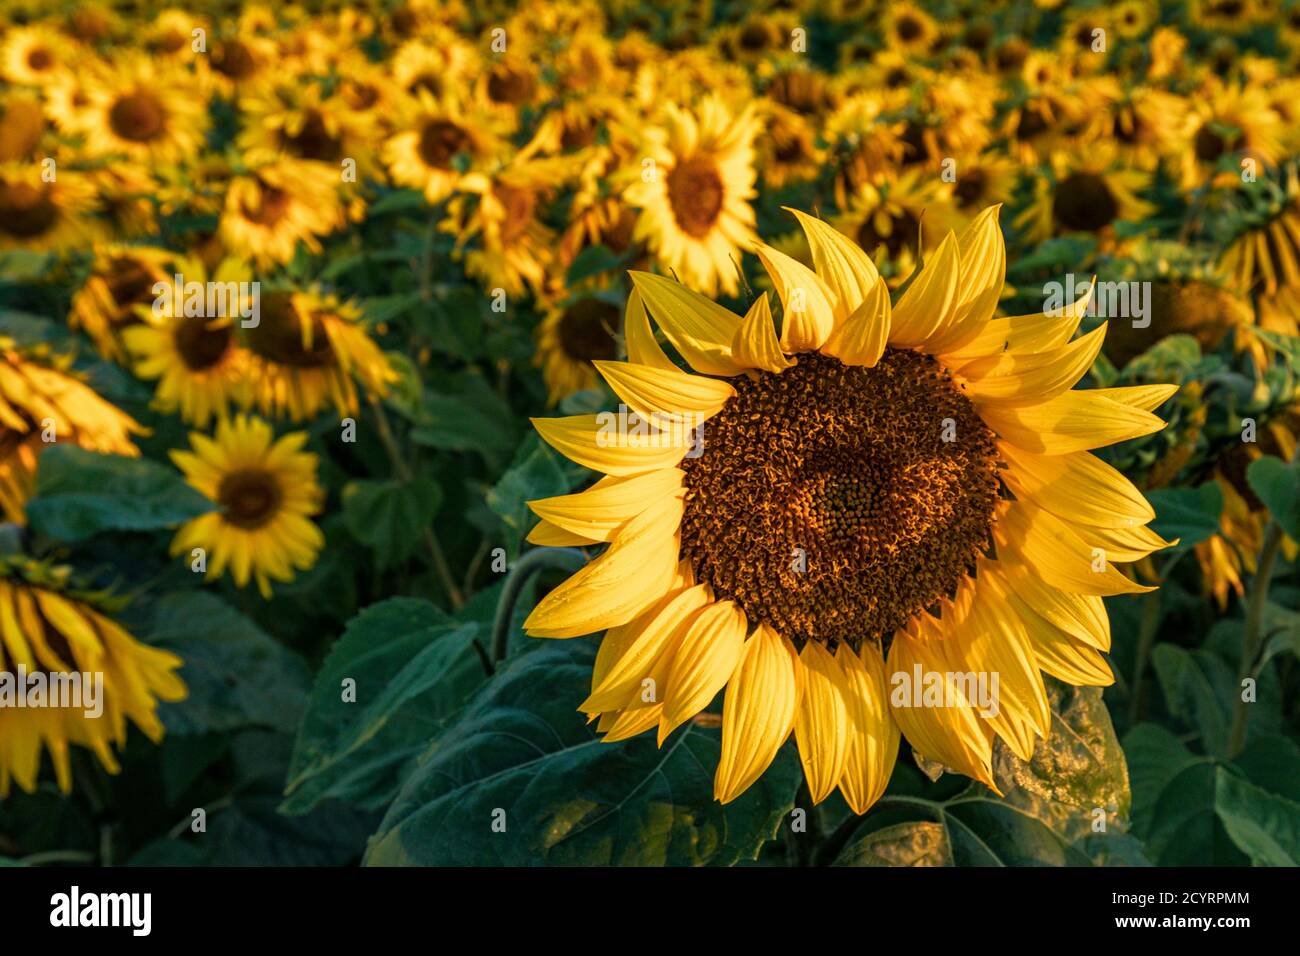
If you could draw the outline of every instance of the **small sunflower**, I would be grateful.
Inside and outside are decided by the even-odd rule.
[[[383,149],[384,160],[393,179],[397,184],[421,191],[430,204],[441,202],[464,183],[471,170],[478,171],[501,154],[504,146],[488,121],[465,109],[450,98],[437,100],[421,90],[400,130],[386,142]]]
[[[36,792],[43,749],[49,753],[60,791],[71,792],[70,745],[91,749],[107,772],[117,774],[121,768],[114,753],[126,745],[128,720],[156,744],[164,737],[164,727],[157,715],[158,701],[177,702],[188,696],[185,684],[175,672],[183,662],[173,654],[141,643],[115,622],[100,598],[68,590],[68,568],[50,568],[24,558],[0,558],[0,674],[10,677],[41,674],[47,679],[56,675],[102,675],[100,715],[89,716],[86,698],[69,705],[34,708],[0,708],[0,800],[8,795],[13,781],[26,792]]]
[[[524,625],[534,637],[568,638],[605,630],[588,699],[579,704],[611,741],[656,728],[660,744],[725,689],[715,798],[728,803],[758,779],[793,732],[814,802],[839,788],[853,811],[863,814],[886,789],[902,732],[918,753],[997,789],[991,768],[996,737],[1024,760],[1051,728],[1043,672],[1076,685],[1109,685],[1109,626],[1102,596],[1146,591],[1115,568],[1168,545],[1145,527],[1155,513],[1133,485],[1088,450],[1157,431],[1165,424],[1150,412],[1177,390],[1172,385],[1071,392],[1100,350],[1105,327],[1071,341],[1083,313],[1078,303],[1059,314],[992,318],[1002,290],[1005,256],[996,208],[989,208],[958,237],[950,232],[896,304],[866,253],[825,223],[800,215],[814,253],[815,272],[763,246],[757,251],[781,297],[784,315],[779,338],[764,294],[743,318],[666,278],[633,272],[633,283],[665,336],[695,373],[683,371],[659,348],[644,314],[629,313],[627,363],[599,362],[596,367],[635,419],[651,425],[621,431],[597,414],[535,421],[540,435],[564,455],[608,476],[585,492],[531,502],[542,521],[529,537],[610,545],[600,556],[542,599]],[[951,693],[941,706],[915,707],[897,686],[919,672],[937,674]],[[958,672],[1000,674],[999,706],[981,708],[953,683]]]
[[[44,26],[36,25],[24,27],[12,27],[5,34],[0,49],[0,73],[10,82],[18,85],[43,86],[70,68],[75,58],[74,45],[66,38]]]
[[[187,75],[178,69],[161,66],[142,56],[126,56],[101,78],[89,92],[88,101],[77,117],[76,129],[84,134],[87,151],[94,156],[121,155],[140,161],[173,161],[194,155],[202,145],[207,119],[207,106]]]
[[[241,301],[239,284],[251,281],[251,271],[239,260],[225,260],[214,273],[211,280],[222,285],[227,292],[225,315],[208,316],[205,309],[193,309],[197,314],[187,316],[183,300],[178,314],[170,294],[165,297],[159,314],[146,313],[142,321],[122,331],[121,338],[125,351],[131,355],[133,373],[145,380],[158,380],[153,405],[165,413],[179,411],[183,421],[205,429],[213,418],[226,418],[232,405],[241,400],[248,385],[249,354],[238,344],[234,328],[235,321],[250,311],[251,302]],[[194,281],[206,286],[208,279],[203,263],[192,259],[176,266],[187,282]]]
[[[1055,236],[1070,234],[1092,234],[1107,248],[1116,245],[1115,226],[1118,222],[1140,222],[1152,214],[1156,208],[1137,195],[1151,183],[1151,174],[1125,165],[1118,159],[1113,148],[1098,144],[1084,156],[1060,151],[1053,154],[1050,165],[1035,183],[1034,199],[1015,222],[1035,242]]]
[[[882,19],[882,32],[886,47],[907,54],[924,56],[939,37],[939,30],[933,18],[918,6],[907,2],[889,4]]]
[[[0,251],[12,249],[63,251],[91,244],[104,230],[90,215],[96,200],[94,189],[84,174],[69,170],[59,170],[56,176],[48,176],[42,164],[10,162],[0,164]]]
[[[756,242],[755,215],[750,200],[755,196],[754,141],[760,125],[751,106],[736,116],[716,97],[709,96],[693,112],[668,104],[665,127],[652,131],[642,168],[631,170],[636,179],[624,192],[625,200],[640,210],[634,238],[647,244],[665,268],[674,269],[688,286],[711,294],[719,288],[732,295],[738,288],[737,267],[740,251]]]
[[[20,350],[11,339],[0,338],[0,505],[7,521],[23,524],[25,504],[33,490],[39,454],[56,442],[68,442],[93,451],[136,457],[140,454],[131,436],[147,432],[135,420],[105,400],[65,369],[67,362]]]
[[[956,218],[954,204],[955,186],[916,168],[897,176],[880,176],[848,197],[842,214],[833,221],[836,229],[850,236],[880,267],[889,264],[888,281],[895,285],[911,274],[916,263],[918,243],[927,252],[938,244],[947,228]]]
[[[317,481],[318,456],[301,451],[309,436],[304,432],[294,432],[277,439],[269,423],[243,414],[220,422],[212,439],[199,433],[190,434],[191,451],[173,450],[170,455],[190,485],[217,504],[217,510],[193,519],[181,527],[172,542],[171,555],[188,555],[201,548],[206,556],[206,579],[213,580],[228,572],[241,589],[254,579],[263,598],[272,597],[271,581],[288,582],[299,572],[312,568],[324,543],[323,535],[311,518],[323,505],[324,493]]]
[[[342,204],[333,184],[300,161],[285,158],[270,161],[230,181],[217,230],[222,242],[232,255],[250,259],[260,265],[290,262],[300,242],[313,252],[321,251],[319,238],[340,228],[344,222]]]
[[[246,402],[268,416],[288,415],[293,422],[312,418],[329,404],[343,417],[359,412],[357,382],[373,397],[382,398],[396,379],[396,372],[363,326],[358,308],[331,295],[316,292],[279,290],[261,293],[259,324],[239,329],[242,341],[251,354]]]
[[[1184,119],[1178,162],[1184,189],[1193,189],[1215,179],[1223,160],[1249,158],[1264,166],[1273,166],[1281,157],[1281,118],[1271,104],[1264,90],[1257,87],[1220,83],[1212,80],[1205,89],[1189,97],[1187,114]],[[1240,169],[1223,171],[1224,182],[1239,181]]]
[[[547,300],[536,334],[537,344],[536,364],[541,366],[549,403],[553,406],[566,396],[600,385],[594,362],[617,358],[617,335],[621,327],[619,308],[606,295],[591,289]],[[634,292],[628,304],[631,309],[638,300]]]
[[[99,248],[85,283],[73,296],[67,322],[70,327],[80,329],[90,336],[101,356],[120,362],[125,357],[120,335],[126,327],[142,321],[136,307],[152,303],[157,298],[153,288],[158,282],[172,283],[175,254],[167,250],[152,247],[112,244]]]

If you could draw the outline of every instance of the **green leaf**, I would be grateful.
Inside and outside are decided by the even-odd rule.
[[[317,678],[293,754],[283,810],[297,814],[312,810],[327,798],[339,799],[365,809],[380,809],[396,794],[408,762],[425,749],[443,722],[485,678],[481,658],[473,643],[481,630],[475,623],[459,623],[425,600],[399,597],[371,606],[350,622],[344,634],[334,645]],[[344,700],[344,681],[353,681],[354,700]]]
[[[864,834],[860,833],[844,848],[835,861],[835,866],[881,866],[888,867],[953,866],[954,862],[947,829],[943,824],[931,821],[914,821],[895,824]]]
[[[720,753],[720,732],[691,722],[673,734],[660,750],[648,734],[616,745],[602,742],[576,708],[589,689],[594,647],[590,641],[554,641],[514,659],[488,683],[418,763],[371,842],[366,861],[373,865],[638,865],[729,864],[754,858],[792,808],[799,775],[797,763],[787,747],[759,781],[736,800],[724,806],[712,800],[713,775]]]
[[[573,484],[562,466],[561,458],[536,435],[530,435],[523,443],[510,467],[486,494],[486,500],[489,507],[501,520],[506,532],[507,556],[512,560],[517,556],[524,536],[537,520],[527,505],[528,501],[567,493]]]
[[[166,594],[154,605],[152,625],[147,632],[151,642],[174,652],[185,662],[179,672],[190,692],[184,701],[163,706],[160,714],[170,734],[194,734],[251,727],[264,727],[294,733],[306,701],[311,676],[301,660],[264,633],[256,624],[213,595],[197,591]]]
[[[145,459],[100,454],[70,445],[55,445],[40,455],[35,494],[27,506],[28,521],[35,531],[61,541],[77,542],[103,531],[151,531],[173,527],[215,509],[213,504],[168,467]]]
[[[432,478],[418,477],[408,481],[388,480],[361,480],[350,482],[342,491],[343,518],[348,528],[356,539],[374,549],[381,569],[400,563],[411,556],[419,544],[424,530],[431,524],[442,502],[442,489]]]
[[[624,259],[600,243],[585,248],[578,255],[570,266],[566,278],[566,287],[573,288],[583,280],[600,273],[614,271]]]
[[[1224,754],[1226,750],[1234,700],[1235,677],[1226,663],[1216,655],[1205,649],[1189,651],[1171,644],[1163,643],[1157,646],[1152,655],[1152,660],[1169,712],[1199,731],[1206,750],[1213,754]]]
[[[445,450],[478,452],[493,467],[500,466],[515,446],[517,435],[514,415],[509,407],[479,375],[468,373],[450,380],[443,380],[447,390],[442,393],[426,392],[410,435],[413,441],[424,446]]]
[[[1196,488],[1167,488],[1146,492],[1147,497],[1156,512],[1156,517],[1149,527],[1166,540],[1179,539],[1179,544],[1164,553],[1171,554],[1186,550],[1220,532],[1220,517],[1223,506],[1223,489],[1215,482],[1207,482]]]
[[[1163,791],[1181,771],[1198,763],[1201,759],[1192,754],[1173,733],[1155,724],[1143,723],[1132,728],[1124,737],[1123,746],[1131,772],[1132,807],[1130,820],[1135,833],[1144,838],[1150,833],[1154,822],[1155,808]]]
[[[1231,840],[1250,858],[1253,865],[1300,867],[1300,804],[1268,792],[1233,774],[1221,766],[1215,774],[1215,810]]]
[[[1234,865],[1244,862],[1245,858],[1229,838],[1216,814],[1216,766],[1213,760],[1201,759],[1177,773],[1161,791],[1153,810],[1151,829],[1146,841],[1148,853],[1157,866]]]
[[[1273,518],[1283,530],[1294,539],[1300,537],[1300,462],[1287,463],[1274,456],[1264,456],[1251,463],[1247,470],[1247,480],[1251,489],[1268,508]]]

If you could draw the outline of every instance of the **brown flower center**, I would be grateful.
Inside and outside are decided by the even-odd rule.
[[[299,368],[318,368],[334,363],[334,354],[322,318],[314,313],[306,320],[311,323],[309,339],[304,336],[304,320],[294,304],[292,294],[288,292],[273,292],[263,295],[260,301],[260,321],[258,325],[247,330],[248,345],[256,354],[279,364]]]
[[[436,119],[428,122],[421,131],[418,150],[422,159],[429,166],[441,169],[450,169],[454,157],[468,148],[471,142],[468,132],[460,126],[448,120]]]
[[[1211,128],[1209,124],[1204,124],[1197,131],[1194,138],[1193,148],[1197,159],[1207,163],[1213,163],[1226,153],[1228,144],[1224,137]]]
[[[856,234],[856,241],[863,250],[872,255],[883,242],[889,259],[897,259],[903,252],[916,249],[920,236],[920,220],[905,210],[902,215],[891,220],[889,233],[882,234],[876,230],[875,216],[869,215],[864,219]]]
[[[1069,176],[1057,185],[1053,195],[1052,210],[1055,220],[1066,229],[1073,231],[1096,231],[1110,225],[1119,215],[1118,202],[1102,176],[1092,173],[1078,172]]]
[[[109,117],[110,128],[119,138],[138,143],[146,143],[156,139],[164,132],[166,124],[166,113],[160,101],[152,93],[138,90],[117,99],[110,108]]]
[[[214,326],[209,318],[201,316],[191,316],[179,321],[174,334],[175,347],[189,370],[200,373],[217,365],[226,354],[232,341],[232,333],[229,324]]]
[[[252,207],[246,202],[241,202],[241,213],[246,220],[261,226],[274,226],[287,214],[292,202],[289,192],[260,182],[260,202]]]
[[[679,227],[688,234],[697,238],[707,235],[720,215],[724,199],[724,186],[716,166],[710,159],[692,158],[679,163],[673,169],[668,178],[668,190],[671,206]]]
[[[534,96],[535,84],[531,73],[513,66],[503,64],[496,67],[489,76],[487,87],[488,96],[495,103],[514,105],[526,103]]]
[[[252,530],[263,526],[276,515],[283,498],[282,490],[274,475],[259,469],[247,469],[230,473],[223,478],[218,489],[218,502],[222,508],[223,516],[227,522],[241,528]]]
[[[960,175],[954,191],[960,207],[966,209],[979,204],[987,184],[987,174],[985,170],[978,168]]]
[[[19,238],[33,238],[49,232],[59,218],[59,210],[46,190],[37,189],[25,183],[0,183],[0,231]]]
[[[259,67],[251,50],[243,43],[237,40],[221,43],[213,52],[212,59],[214,67],[223,75],[231,79],[240,80],[251,76]]]
[[[923,29],[919,21],[910,15],[902,16],[897,22],[896,27],[897,34],[900,39],[905,42],[910,42],[915,40],[922,35]]]
[[[799,356],[799,364],[783,372],[733,380],[738,394],[703,427],[703,453],[685,460],[686,509],[682,524],[681,554],[718,597],[734,599],[752,623],[763,622],[799,643],[810,640],[828,644],[887,640],[915,614],[954,594],[964,575],[973,574],[977,558],[988,551],[1000,485],[994,436],[937,361],[915,351],[889,349],[873,369],[847,365],[816,352]]]
[[[293,135],[281,134],[282,145],[287,151],[304,159],[328,162],[335,162],[341,158],[343,151],[340,137],[330,133],[322,116],[314,110],[307,114],[299,131]]]
[[[579,361],[611,360],[617,357],[613,330],[617,328],[620,316],[619,311],[614,305],[599,299],[588,297],[577,300],[562,313],[558,328],[559,341],[564,352],[569,358]]]

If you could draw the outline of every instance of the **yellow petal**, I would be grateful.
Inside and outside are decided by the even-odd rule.
[[[968,380],[971,398],[982,407],[989,404],[1012,406],[1040,404],[1057,396],[1071,388],[1091,369],[1104,340],[1106,327],[1104,323],[1092,332],[1060,348],[1038,353],[1021,354],[1008,352],[998,357],[963,367],[960,374]]]
[[[1101,549],[1110,561],[1124,563],[1139,561],[1155,552],[1177,544],[1177,540],[1167,541],[1150,529],[1143,526],[1134,526],[1126,528],[1103,528],[1077,523],[1070,525],[1089,547]]]
[[[714,797],[725,805],[738,796],[762,775],[792,731],[799,698],[797,674],[798,658],[790,641],[761,623],[745,644],[740,663],[728,684],[724,701],[721,756],[715,776]]]
[[[878,279],[855,311],[837,326],[821,349],[823,353],[833,356],[846,364],[870,367],[875,365],[883,354],[890,334],[891,322],[891,307],[888,287],[883,279]]]
[[[1056,626],[1035,612],[1012,591],[1007,597],[1011,609],[1020,619],[1028,635],[1037,666],[1050,675],[1076,686],[1109,686],[1114,680],[1110,667],[1100,652]]]
[[[601,413],[531,420],[541,437],[559,452],[575,462],[608,475],[627,476],[658,469],[673,468],[681,461],[689,447],[689,437],[685,429],[657,430],[636,414]]]
[[[883,659],[875,644],[865,643],[860,653],[855,653],[846,645],[841,645],[836,657],[845,673],[850,734],[845,768],[840,784],[841,791],[851,809],[858,814],[864,814],[885,791],[894,767],[900,740],[900,732],[891,715]]]
[[[1166,426],[1162,420],[1146,411],[1114,401],[1099,392],[1112,390],[1074,390],[1037,405],[1014,407],[991,405],[981,409],[981,418],[1003,438],[1018,448],[1042,454],[1064,454],[1101,447],[1155,432]]]
[[[1120,404],[1147,412],[1153,412],[1179,390],[1180,386],[1172,384],[1155,384],[1113,388],[1107,388],[1090,390],[1091,394],[1098,395]]]
[[[959,253],[955,235],[950,231],[892,310],[889,344],[898,347],[909,348],[922,346],[937,333],[948,328],[954,315],[960,272]]]
[[[680,495],[663,499],[632,520],[606,551],[548,594],[534,609],[525,622],[525,629],[534,636],[562,638],[586,635],[632,620],[666,592],[676,573],[680,544],[679,526],[684,508]]]
[[[1102,597],[1064,591],[1044,581],[1031,566],[1010,562],[1003,577],[1011,592],[1025,604],[1057,628],[1101,651],[1108,651],[1111,643],[1110,623]]]
[[[771,277],[775,288],[783,304],[781,345],[786,354],[818,350],[834,328],[836,299],[829,286],[815,273],[793,258],[767,245],[759,245],[755,251]]]
[[[840,321],[852,314],[875,287],[880,276],[870,257],[853,241],[825,222],[789,207],[782,207],[796,216],[806,235],[812,255],[815,270],[835,296],[835,320]]]
[[[638,414],[660,427],[684,424],[693,428],[718,412],[735,393],[734,388],[726,382],[673,369],[660,369],[642,365],[598,360],[592,363],[618,397]]]
[[[551,547],[585,547],[600,543],[601,539],[591,538],[562,528],[543,519],[532,528],[526,537],[528,542],[538,546]]]
[[[619,529],[661,497],[672,494],[682,487],[684,473],[678,468],[666,468],[624,478],[606,476],[586,491],[527,502],[530,510],[554,526],[595,541],[610,541]]]
[[[941,332],[926,347],[933,354],[946,354],[975,339],[991,319],[1001,297],[1006,269],[1005,244],[998,221],[1001,204],[986,207],[966,228],[958,239],[960,277],[954,317],[948,329]]]
[[[799,658],[803,676],[803,692],[795,722],[795,735],[805,775],[813,802],[818,803],[831,793],[841,782],[848,757],[850,729],[847,697],[849,690],[844,670],[828,650],[815,641],[807,641]]]
[[[1102,596],[1146,592],[1154,589],[1136,584],[1113,567],[1103,549],[1091,547],[1073,528],[1059,518],[1027,501],[1011,503],[996,524],[994,533],[1000,556],[1009,558],[1017,555],[1049,583],[1059,588],[1076,593]]]
[[[660,745],[678,725],[694,716],[710,703],[731,677],[740,661],[747,628],[746,616],[732,601],[724,600],[710,605],[697,612],[683,633],[668,670],[667,685],[664,690],[664,711],[659,726],[658,740]]]
[[[1155,518],[1154,510],[1141,493],[1122,473],[1090,453],[1081,451],[1063,455],[1045,456],[1023,451],[1005,442],[998,442],[999,452],[1010,466],[1001,474],[1010,489],[1019,498],[1028,498],[1041,507],[1067,520],[1100,527],[1129,527],[1146,524]]]
[[[776,373],[796,364],[782,353],[766,292],[763,292],[752,304],[735,336],[732,345],[733,357],[737,363],[746,368],[758,369]]]
[[[740,318],[720,305],[673,280],[644,272],[632,271],[628,274],[646,306],[664,331],[665,335],[692,368],[705,374],[729,376],[739,374],[742,370],[731,356],[731,343],[740,324]]]
[[[629,295],[624,317],[624,333],[629,361],[637,364],[670,371],[678,371],[677,367],[665,354],[655,338],[644,304],[638,291],[634,288]]]

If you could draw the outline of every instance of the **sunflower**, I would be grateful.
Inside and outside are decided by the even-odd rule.
[[[13,27],[8,30],[0,47],[0,72],[10,83],[40,87],[68,70],[74,57],[74,45],[61,35],[43,26]]]
[[[100,355],[120,362],[126,356],[121,341],[121,332],[127,326],[142,321],[136,307],[155,301],[154,285],[160,282],[172,283],[175,254],[167,250],[152,247],[112,244],[98,248],[90,273],[82,287],[74,294],[68,316],[69,326],[83,331],[92,338]]]
[[[24,352],[11,340],[0,337],[0,507],[8,521],[24,524],[24,506],[33,491],[38,455],[55,442],[67,442],[94,451],[135,457],[140,454],[131,436],[147,432],[136,421],[99,396],[93,390],[66,370],[66,361],[51,361],[42,354]]]
[[[631,170],[636,179],[626,190],[623,197],[640,211],[634,235],[656,254],[662,266],[675,270],[688,286],[712,294],[719,288],[732,295],[738,288],[737,266],[740,251],[756,243],[755,216],[750,200],[755,196],[754,140],[761,126],[752,106],[735,116],[716,96],[708,96],[694,112],[669,104],[666,108],[666,127],[652,130],[640,168]]]
[[[413,97],[429,96],[436,100],[441,100],[469,86],[478,58],[476,52],[452,31],[439,28],[434,32],[431,42],[413,40],[402,45],[393,56],[391,62],[392,75],[399,88]]]
[[[1111,248],[1119,243],[1115,231],[1115,224],[1122,221],[1137,223],[1151,215],[1156,207],[1136,195],[1150,185],[1151,174],[1125,165],[1118,160],[1114,148],[1104,144],[1096,144],[1084,155],[1059,151],[1052,155],[1050,166],[1036,181],[1033,202],[1017,217],[1016,224],[1034,242],[1065,234],[1090,234],[1096,236],[1104,247]]]
[[[1121,88],[1119,83],[1107,76],[1104,95],[1099,97],[1098,108],[1089,111],[1094,120],[1084,138],[1109,141],[1127,162],[1142,170],[1154,171],[1177,138],[1187,106],[1181,98],[1157,88],[1142,86]]]
[[[21,161],[35,158],[35,151],[46,125],[44,110],[39,99],[24,93],[10,92],[0,98],[0,162]]]
[[[991,151],[986,153],[955,157],[953,170],[955,178],[952,198],[961,214],[972,218],[989,205],[1001,205],[1011,201],[1019,176],[1019,166],[1011,159]]]
[[[1194,25],[1212,34],[1223,33],[1237,34],[1248,30],[1252,24],[1255,16],[1254,4],[1249,0],[1191,0],[1189,13],[1191,21]]]
[[[143,321],[124,330],[121,337],[126,352],[131,355],[133,372],[142,379],[158,380],[153,405],[167,414],[179,410],[182,420],[204,429],[214,417],[227,418],[230,407],[244,395],[248,382],[249,354],[237,343],[234,327],[235,319],[248,313],[251,302],[240,301],[236,290],[226,304],[225,315],[208,316],[205,309],[194,315],[187,315],[183,307],[178,315],[171,294],[164,297],[159,313],[148,312]],[[251,272],[241,260],[223,260],[211,279],[234,291],[251,279]],[[177,270],[187,280],[207,286],[206,268],[197,259],[178,263]]]
[[[325,539],[311,518],[323,505],[324,493],[317,481],[317,455],[301,451],[308,439],[307,432],[295,432],[276,439],[271,425],[257,418],[241,414],[218,423],[214,438],[191,432],[191,451],[174,450],[169,454],[190,485],[214,502],[218,509],[191,520],[180,528],[171,545],[171,554],[191,556],[197,548],[205,555],[207,580],[219,578],[228,570],[238,588],[254,579],[264,599],[272,596],[271,581],[286,582],[314,565]]]
[[[1107,19],[1112,23],[1117,34],[1123,39],[1135,39],[1144,35],[1159,20],[1159,4],[1150,0],[1120,0],[1111,7]]]
[[[882,19],[882,33],[885,44],[888,48],[906,54],[924,56],[939,37],[939,30],[934,20],[923,10],[910,2],[889,3]]]
[[[333,183],[317,174],[317,170],[298,160],[283,158],[260,164],[256,169],[231,180],[217,228],[222,242],[233,255],[250,259],[259,265],[290,262],[300,241],[313,253],[322,250],[318,237],[331,233],[345,224],[342,205]]]
[[[77,116],[76,131],[84,133],[87,152],[94,156],[121,155],[140,161],[173,161],[195,154],[202,145],[207,119],[207,106],[187,75],[178,68],[161,66],[140,55],[125,57],[90,90],[87,103]]]
[[[0,164],[0,251],[12,249],[62,251],[87,245],[102,233],[102,226],[88,215],[95,201],[94,190],[84,174],[69,170],[59,171],[56,177],[47,177],[41,164],[10,162]]]
[[[1262,88],[1213,82],[1188,98],[1188,109],[1183,124],[1178,160],[1183,188],[1191,190],[1215,179],[1222,161],[1231,158],[1252,158],[1258,165],[1271,166],[1281,157],[1281,118],[1271,105],[1268,96]],[[1223,182],[1239,181],[1241,169],[1223,170]]]
[[[817,177],[824,163],[824,150],[818,146],[813,126],[805,117],[794,111],[774,103],[767,103],[763,111],[766,124],[766,135],[760,139],[763,159],[758,166],[762,169],[765,184],[773,188],[779,188],[791,182],[811,181]]]
[[[53,694],[52,677],[78,675],[102,679],[93,706],[88,693],[79,700],[59,699],[69,706],[0,707],[0,800],[8,795],[12,782],[31,794],[37,789],[42,750],[48,750],[60,791],[71,792],[70,744],[90,749],[110,774],[121,770],[114,752],[126,745],[128,719],[154,743],[160,742],[165,730],[157,715],[158,701],[177,702],[188,696],[185,684],[175,672],[183,662],[171,653],[141,643],[115,622],[100,597],[76,593],[68,588],[69,569],[41,565],[28,559],[9,557],[0,560],[0,674],[11,680],[24,676],[28,690],[33,676],[41,675]]]
[[[758,251],[782,299],[784,318],[777,337],[766,295],[743,318],[666,278],[634,272],[633,283],[667,339],[696,374],[683,371],[657,346],[645,315],[632,310],[626,331],[630,362],[596,364],[637,425],[620,430],[609,413],[536,421],[541,436],[568,457],[607,476],[587,491],[531,503],[543,522],[530,534],[610,547],[537,604],[524,625],[534,637],[576,637],[608,629],[595,664],[591,695],[580,705],[610,740],[657,728],[659,743],[726,689],[715,797],[730,802],[758,778],[793,731],[814,802],[839,788],[854,812],[865,812],[887,786],[902,732],[917,753],[996,788],[991,767],[995,737],[1025,760],[1051,726],[1042,673],[1080,685],[1109,685],[1109,627],[1102,596],[1145,591],[1116,569],[1168,544],[1144,527],[1155,514],[1134,486],[1087,450],[1158,431],[1164,423],[1150,412],[1177,390],[1166,386],[1070,391],[1100,350],[1104,327],[1071,342],[1083,313],[1078,303],[1055,314],[993,319],[1006,269],[1002,236],[992,206],[958,237],[950,232],[897,303],[859,246],[818,220],[799,215],[813,250],[815,273],[763,246]],[[916,707],[898,688],[919,676],[943,683],[946,706]],[[959,674],[999,674],[997,707],[978,704]]]
[[[622,326],[619,308],[604,294],[596,290],[582,290],[563,297],[557,296],[544,300],[543,317],[536,331],[537,349],[535,363],[541,367],[550,406],[567,396],[599,385],[594,362],[617,358],[617,335]],[[634,292],[629,307],[638,300]]]
[[[329,403],[341,416],[356,415],[359,410],[356,382],[372,397],[383,398],[397,375],[389,361],[364,328],[359,310],[351,304],[321,292],[279,290],[261,294],[259,323],[240,329],[242,341],[251,354],[247,401],[266,415],[288,415],[293,422],[311,418]]]
[[[503,144],[487,118],[468,111],[451,98],[437,100],[421,89],[397,133],[385,143],[383,153],[385,162],[393,179],[397,184],[421,191],[429,203],[436,204],[446,198],[463,184],[471,171],[478,171],[503,152]]]
[[[237,140],[240,149],[282,154],[307,163],[323,164],[329,170],[319,170],[318,175],[340,176],[341,164],[345,159],[354,161],[357,180],[378,176],[378,168],[371,145],[374,139],[369,117],[352,109],[341,95],[325,97],[319,87],[296,82],[266,84],[242,98],[240,105],[245,117],[245,125]]]
[[[925,251],[935,248],[954,218],[954,186],[918,169],[914,169],[897,176],[880,176],[850,196],[841,215],[833,221],[837,229],[853,237],[859,246],[880,266],[889,263],[888,280],[895,285],[910,275],[915,265],[918,242]]]

